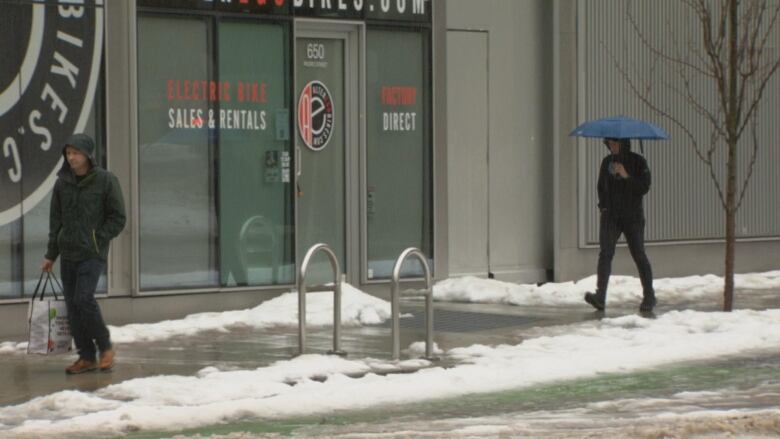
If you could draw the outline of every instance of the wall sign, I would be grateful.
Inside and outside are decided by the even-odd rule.
[[[298,122],[299,132],[303,141],[308,147],[314,151],[319,151],[324,149],[331,137],[334,127],[334,114],[333,101],[330,93],[325,85],[321,81],[313,80],[306,84],[301,93],[298,104]]]
[[[168,104],[167,119],[168,127],[174,129],[197,129],[204,128],[226,130],[267,130],[267,110],[259,109],[267,103],[269,90],[265,81],[220,81],[196,79],[168,79],[165,87]],[[207,103],[220,103],[219,110],[202,108]]]
[[[391,131],[398,132],[413,132],[417,130],[417,112],[414,110],[418,107],[417,94],[417,88],[414,86],[406,86],[384,85],[381,88],[381,103],[383,108],[382,121],[382,131],[387,132]]]
[[[142,7],[210,11],[219,11],[255,14],[267,14],[356,19],[417,22],[430,23],[431,19],[431,0],[138,0],[138,5]]]
[[[87,0],[78,4],[3,3],[0,18],[0,38],[4,41],[26,42],[26,45],[4,44],[0,54],[3,64],[0,68],[0,226],[14,221],[31,209],[48,194],[56,180],[56,174],[62,163],[62,144],[70,134],[84,130],[91,110],[101,62],[103,30],[102,0]]]

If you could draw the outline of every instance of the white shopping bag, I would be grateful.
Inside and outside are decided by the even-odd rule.
[[[40,298],[37,298],[43,273],[30,303],[29,312],[29,323],[28,354],[41,354],[45,355],[67,353],[72,350],[72,338],[69,326],[65,301],[58,298],[51,280],[54,275],[49,272],[40,294]],[[46,284],[51,285],[53,298],[45,298]]]

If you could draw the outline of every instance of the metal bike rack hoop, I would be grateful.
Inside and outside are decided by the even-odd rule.
[[[333,350],[327,353],[330,354],[345,356],[346,352],[340,350],[341,299],[342,289],[341,273],[339,265],[338,259],[332,249],[327,244],[319,243],[311,247],[305,255],[300,268],[297,285],[298,295],[299,337],[299,356],[305,352],[306,332],[306,277],[307,271],[311,258],[319,251],[325,252],[329,259],[334,276],[333,287],[323,287],[334,292],[333,346]]]
[[[418,248],[411,247],[404,250],[397,259],[393,268],[391,296],[392,330],[393,360],[398,360],[400,356],[400,329],[399,318],[400,314],[399,295],[400,271],[405,260],[411,256],[415,257],[419,260],[423,267],[425,275],[426,319],[426,350],[425,357],[431,360],[435,360],[432,353],[433,345],[433,301],[430,270],[429,265],[425,256]]]

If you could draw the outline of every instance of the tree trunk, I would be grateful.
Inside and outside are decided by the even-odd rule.
[[[734,281],[735,233],[736,228],[735,219],[736,166],[737,156],[736,152],[738,136],[737,131],[739,111],[737,99],[737,85],[738,75],[737,66],[739,62],[737,50],[738,15],[737,17],[738,0],[729,0],[729,42],[728,75],[728,100],[726,112],[726,126],[728,149],[727,170],[726,219],[726,251],[724,281],[724,311],[731,311],[733,304]]]
[[[733,305],[734,279],[735,243],[736,233],[736,211],[735,207],[736,185],[736,144],[729,144],[729,150],[727,168],[727,193],[726,202],[727,206],[726,211],[726,233],[725,280],[723,310],[728,312],[732,311]]]

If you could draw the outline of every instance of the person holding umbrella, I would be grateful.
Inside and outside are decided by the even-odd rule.
[[[643,290],[643,299],[639,308],[640,312],[651,312],[657,303],[653,286],[652,268],[644,248],[644,237],[645,219],[643,207],[643,196],[648,193],[651,183],[650,170],[644,157],[631,151],[631,139],[668,139],[668,134],[659,128],[649,123],[624,117],[614,117],[585,123],[574,130],[571,135],[587,137],[604,137],[603,143],[611,152],[601,162],[597,186],[600,217],[599,241],[600,247],[597,270],[597,288],[595,293],[589,292],[585,294],[584,300],[599,311],[603,311],[606,306],[607,289],[617,242],[621,234],[624,234],[631,255],[637,267]]]
[[[642,203],[643,197],[649,190],[651,182],[651,174],[646,161],[641,155],[631,152],[630,140],[624,139],[607,138],[603,141],[611,153],[602,160],[597,185],[600,215],[599,243],[600,247],[597,271],[597,289],[595,293],[585,293],[585,301],[601,312],[605,309],[607,288],[617,241],[622,233],[625,237],[631,254],[637,267],[643,289],[643,299],[640,305],[640,312],[651,312],[656,304],[656,299],[653,286],[652,269],[644,249],[644,238],[645,218]]]

